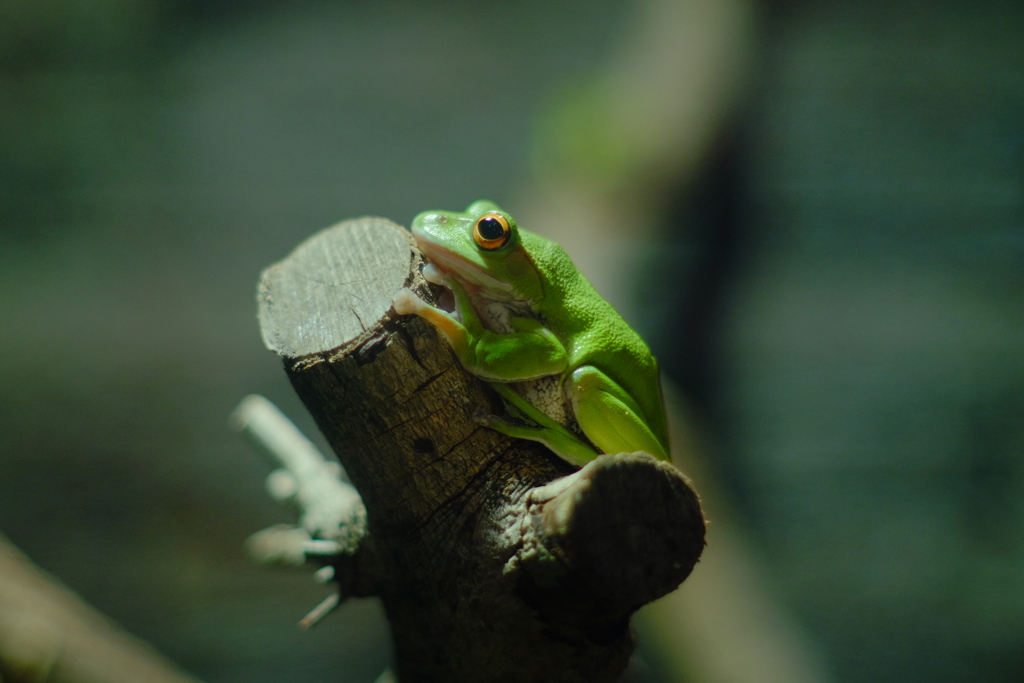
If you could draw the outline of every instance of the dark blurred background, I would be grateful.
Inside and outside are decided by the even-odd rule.
[[[0,531],[87,600],[198,676],[210,681],[374,680],[389,660],[387,625],[374,601],[351,602],[311,633],[298,633],[294,623],[327,593],[305,573],[254,566],[241,550],[247,534],[289,517],[262,494],[266,466],[226,424],[229,411],[249,392],[265,393],[311,435],[316,432],[258,334],[253,296],[258,273],[314,231],[348,217],[375,213],[405,224],[421,209],[457,209],[482,196],[524,211],[538,185],[536,132],[567,88],[613,65],[645,4],[610,0],[547,2],[258,2],[142,0],[8,1],[0,9]],[[644,303],[630,315],[689,400],[714,472],[743,521],[767,585],[818,652],[832,680],[853,683],[884,681],[1021,681],[1024,673],[1024,11],[1019,2],[738,2],[737,28],[751,35],[736,82],[684,173],[662,173],[638,228],[619,220],[633,294]],[[637,680],[673,680],[654,664],[632,672]]]

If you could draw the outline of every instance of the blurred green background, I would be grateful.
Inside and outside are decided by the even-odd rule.
[[[254,566],[241,551],[247,534],[289,517],[262,494],[267,467],[225,423],[245,393],[264,393],[315,435],[276,358],[262,348],[254,317],[257,273],[314,231],[344,218],[375,213],[406,224],[421,209],[455,209],[486,196],[515,211],[530,200],[536,128],[563,91],[611,64],[640,5],[619,0],[544,2],[230,2],[226,0],[5,0],[0,12],[0,531],[86,599],[200,677],[210,681],[374,680],[389,660],[387,626],[373,601],[351,602],[312,633],[298,633],[294,623],[327,592],[307,574]],[[672,175],[648,201],[653,231],[618,225],[642,269],[630,286],[641,304],[631,316],[693,405],[713,469],[744,521],[769,585],[816,647],[835,681],[1021,681],[1024,667],[1024,15],[1020,2],[791,1],[747,5],[753,45],[743,56],[745,77],[688,172]],[[632,672],[637,680],[669,680],[653,666]]]

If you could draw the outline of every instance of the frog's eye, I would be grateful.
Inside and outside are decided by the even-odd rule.
[[[511,238],[512,232],[508,221],[503,215],[496,213],[487,213],[480,217],[475,224],[473,230],[473,238],[479,247],[486,250],[496,250],[506,245]]]

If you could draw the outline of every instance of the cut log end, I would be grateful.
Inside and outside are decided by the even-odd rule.
[[[268,268],[262,273],[258,290],[259,321],[265,347],[284,357],[293,359],[357,344],[372,333],[373,328],[391,308],[393,296],[407,282],[414,253],[410,234],[386,218],[364,217],[343,222],[317,233],[298,246],[286,259]]]
[[[705,525],[698,498],[684,477],[670,464],[642,452],[601,456],[565,481],[552,498],[544,500],[547,487],[532,492],[533,509],[530,519],[535,534],[549,544],[549,555],[558,557],[572,579],[588,585],[596,592],[626,608],[647,603],[673,590],[689,575],[703,550]]]

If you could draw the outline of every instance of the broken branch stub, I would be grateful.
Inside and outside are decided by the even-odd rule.
[[[342,595],[379,595],[392,626],[398,681],[614,681],[623,669],[634,646],[627,619],[637,607],[674,589],[689,574],[703,547],[704,522],[696,495],[676,468],[644,454],[605,455],[578,472],[538,443],[511,439],[473,421],[480,410],[500,413],[504,408],[493,389],[464,370],[444,340],[421,318],[396,316],[390,305],[397,290],[407,285],[429,300],[435,292],[419,275],[422,259],[405,230],[385,219],[365,218],[342,223],[310,238],[284,260],[264,271],[259,288],[259,320],[265,344],[282,356],[292,384],[336,453],[366,506],[366,532],[355,554],[334,559]]]

